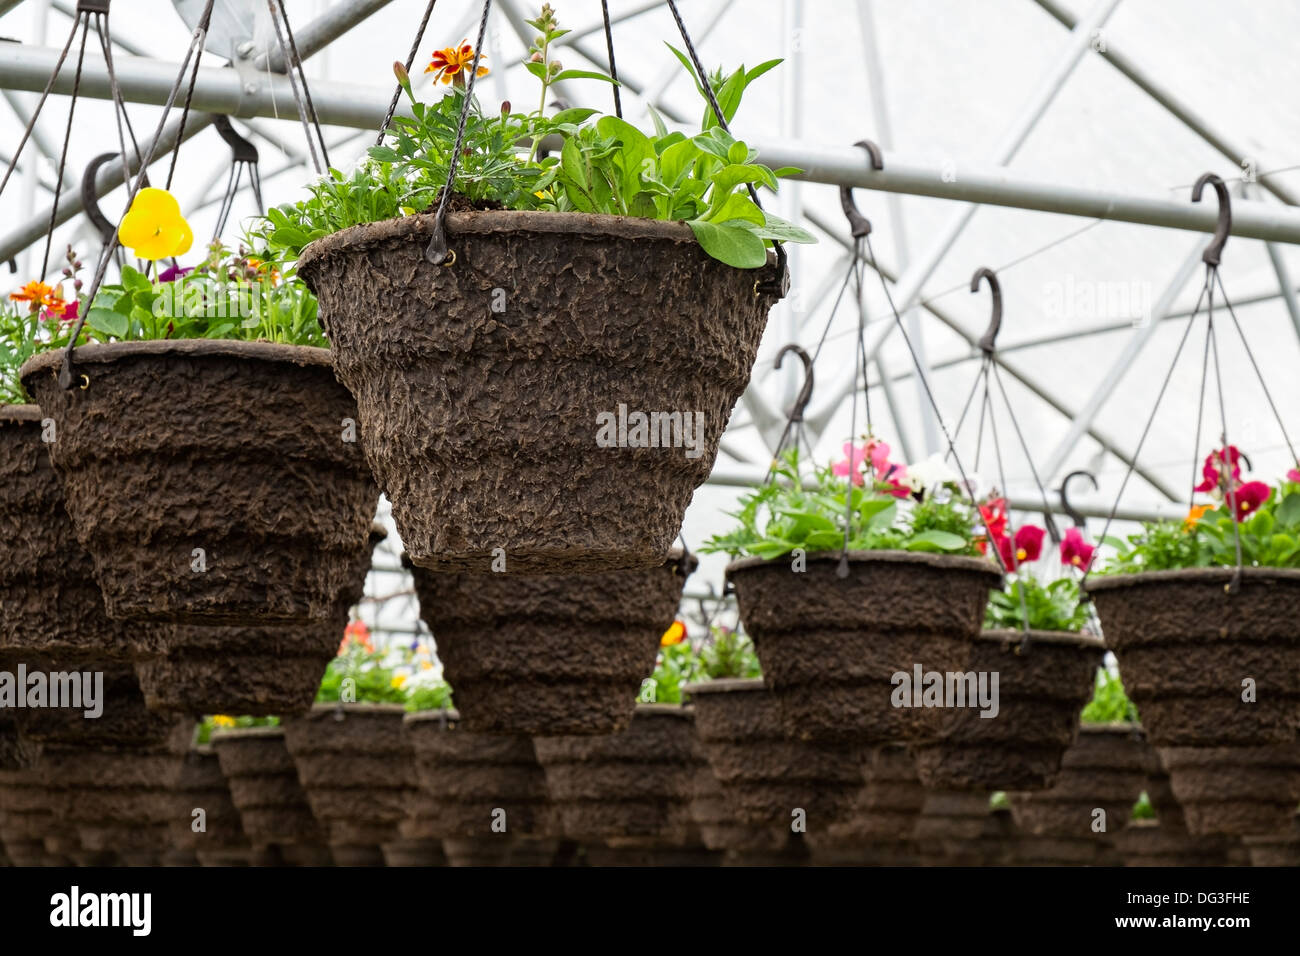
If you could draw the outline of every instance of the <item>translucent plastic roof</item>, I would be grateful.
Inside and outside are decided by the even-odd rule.
[[[1065,54],[1070,32],[1034,0],[867,2],[848,0],[681,0],[679,5],[707,66],[788,60],[753,86],[732,127],[740,138],[846,146],[892,127],[891,153],[961,175],[963,163],[990,165],[1002,138]],[[965,338],[925,309],[916,312],[939,409],[951,428],[979,368],[970,340],[982,334],[989,318],[989,292],[969,293],[970,276],[979,265],[998,270],[1004,298],[1004,382],[1036,463],[1044,464],[1070,430],[1070,417],[1104,389],[1094,430],[1126,455],[1133,453],[1187,319],[1165,320],[1118,380],[1109,371],[1183,264],[1209,240],[1205,234],[990,206],[979,209],[924,286],[922,298],[967,333]],[[1208,1],[1122,0],[1009,164],[1010,175],[1185,200],[1201,172],[1216,171],[1239,193],[1244,173],[1101,57],[1099,47],[1120,51],[1213,126],[1252,152],[1252,169],[1300,193],[1300,66],[1289,38],[1300,35],[1300,5],[1280,0],[1226,6]],[[769,371],[774,354],[789,340],[815,346],[842,273],[846,227],[835,186],[799,182],[767,200],[789,216],[812,215],[821,244],[792,250],[793,293],[772,315],[753,385],[773,408],[787,408],[799,376]],[[1224,255],[1222,278],[1288,427],[1300,433],[1300,344],[1264,242],[1232,237]],[[1138,462],[1178,501],[1138,476],[1131,481],[1123,505],[1179,512],[1186,502],[1194,461],[1207,454],[1219,431],[1217,398],[1212,387],[1200,446],[1193,438],[1204,324],[1193,333]],[[701,105],[691,83],[664,44],[681,42],[664,5],[621,20],[645,0],[610,0],[626,117],[646,124],[646,90],[667,113],[695,120]],[[308,62],[311,81],[363,90],[391,88],[391,62],[406,58],[425,0],[395,0]],[[1230,437],[1250,455],[1257,476],[1271,481],[1293,463],[1229,319],[1216,309]],[[858,190],[857,203],[876,225],[872,238],[883,266],[896,275],[931,243],[963,204],[920,197],[888,195]],[[523,0],[497,0],[485,46],[493,72],[480,83],[484,99],[532,103],[537,83],[518,65],[526,45],[512,26],[510,13],[536,14]],[[226,148],[209,129],[184,146],[175,189],[199,234],[210,230],[229,166]],[[190,35],[168,0],[117,0],[111,16],[115,35],[141,55],[175,63]],[[897,420],[879,384],[869,394],[876,434],[912,460],[930,451],[915,379],[903,377],[893,384]],[[1127,466],[1086,435],[1069,451],[1051,483],[1078,467],[1097,474],[1100,491],[1081,488],[1074,497],[1100,508],[1111,504]],[[817,367],[816,409],[851,367],[857,315],[851,296],[839,308]],[[77,110],[68,168],[76,180],[91,158],[116,143],[108,102],[84,98]],[[71,21],[43,0],[29,0],[0,18],[0,34],[48,47],[62,44]],[[771,454],[740,405],[727,445],[718,474],[761,476]],[[267,203],[294,199],[313,174],[266,138],[258,138]],[[417,67],[431,50],[473,36],[481,7],[479,0],[439,0]],[[708,485],[697,493],[683,532],[691,547],[725,526],[739,488]],[[1023,500],[1037,494],[1008,420],[998,419],[1009,494]],[[19,223],[48,206],[49,194],[18,178],[0,199],[0,222]],[[276,119],[256,120],[253,127],[301,153],[304,141],[291,100]],[[329,127],[334,165],[354,164],[370,140],[364,130]],[[907,376],[913,363],[899,335],[890,337],[870,378]],[[836,457],[850,431],[848,403],[842,403],[821,434],[815,457]],[[565,25],[583,29],[599,23],[599,3],[558,0],[552,4]],[[874,274],[866,276],[869,339],[893,319]],[[67,116],[66,97],[52,99],[39,129],[58,148]],[[579,81],[564,92],[573,101],[610,109],[608,87]],[[289,0],[289,14],[298,29],[334,5],[324,0]],[[888,117],[874,111],[868,40],[878,52]],[[1199,264],[1177,296],[1173,314],[1190,312],[1203,278]],[[80,217],[57,234],[55,259],[66,241],[90,244]],[[15,143],[22,123],[0,106],[0,143]],[[138,135],[157,123],[156,107],[129,105]],[[1300,252],[1282,245],[1276,253],[1292,277],[1300,276]],[[691,586],[720,585],[720,560],[712,559]],[[19,259],[19,282],[34,273],[40,244]],[[578,42],[603,59],[604,37],[596,30]],[[973,458],[974,423],[967,422],[958,453]],[[591,67],[576,50],[561,53],[566,66]],[[111,218],[121,208],[121,191],[103,202]],[[986,460],[978,471],[986,485],[998,477]],[[253,212],[250,196],[236,202],[235,216]],[[1061,4],[1083,19],[1092,6]],[[1249,184],[1250,199],[1277,201]],[[21,108],[35,97],[16,93]]]

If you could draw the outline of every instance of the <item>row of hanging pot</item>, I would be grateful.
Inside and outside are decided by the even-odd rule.
[[[555,862],[558,839],[580,842],[591,864],[668,865],[842,863],[932,864],[1207,865],[1283,865],[1300,857],[1300,832],[1293,815],[1276,833],[1237,837],[1198,832],[1196,809],[1217,803],[1212,794],[1181,805],[1171,798],[1167,777],[1136,724],[1084,724],[1051,789],[1009,794],[1001,808],[991,806],[988,791],[927,790],[902,744],[865,748],[792,742],[782,731],[772,695],[759,681],[725,680],[694,686],[695,705],[638,705],[627,731],[616,735],[544,737],[486,735],[465,729],[454,711],[407,712],[401,707],[376,704],[323,704],[283,723],[218,730],[196,747],[193,721],[150,717],[137,696],[133,721],[122,708],[94,740],[49,726],[21,760],[0,771],[0,839],[10,860],[23,866],[70,860],[80,864],[133,863],[408,865],[544,865]],[[1145,790],[1149,813],[1130,820],[1134,805]]]

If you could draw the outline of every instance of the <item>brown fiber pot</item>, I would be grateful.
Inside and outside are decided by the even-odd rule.
[[[603,842],[613,846],[683,846],[695,843],[690,808],[695,773],[703,763],[691,708],[664,704],[638,704],[627,730],[606,736],[538,736],[534,741],[538,760],[544,770],[547,787],[564,837],[585,842]]]
[[[238,810],[232,800],[229,786],[222,772],[219,759],[210,744],[192,748],[184,754],[176,770],[172,786],[172,811],[169,829],[173,849],[194,853],[198,862],[247,862],[252,853],[252,848],[243,830]]]
[[[243,831],[255,848],[277,847],[287,858],[296,856],[317,862],[329,862],[324,832],[316,820],[299,781],[296,767],[286,746],[284,732],[280,727],[255,727],[214,732],[211,742],[230,790],[231,798],[239,813]]]
[[[852,818],[858,796],[865,785],[864,766],[868,751],[856,746],[788,738],[774,694],[758,679],[721,679],[686,685],[681,689],[694,705],[698,735],[705,755],[737,820],[742,824],[789,831],[796,823],[804,827],[803,832],[817,832]]]
[[[725,574],[735,587],[742,625],[754,642],[764,674],[778,700],[786,732],[805,739],[823,739],[863,745],[921,739],[936,733],[940,716],[933,708],[893,706],[894,674],[912,675],[919,664],[924,672],[965,672],[973,640],[979,635],[989,590],[1000,585],[1001,575],[987,559],[895,551],[849,552],[849,577],[837,577],[840,554],[818,553],[806,557],[806,570],[795,572],[793,559],[742,559],[729,565]]]
[[[698,562],[677,552],[665,562],[652,568],[576,575],[446,574],[413,567],[422,618],[432,631],[466,730],[485,733],[550,735],[611,734],[628,727],[642,682],[653,672],[661,636],[675,618],[686,578]]]
[[[423,823],[423,832],[440,840],[475,838],[507,844],[518,838],[548,836],[553,830],[545,776],[536,756],[532,738],[525,735],[487,735],[462,729],[458,711],[409,713],[404,719],[404,732],[414,751],[415,770],[419,787],[414,804]]]
[[[397,705],[355,703],[347,704],[317,704],[306,714],[283,721],[286,742],[315,817],[326,827],[330,849],[339,865],[383,864],[381,845],[396,840],[416,783],[412,747],[403,732],[404,709]]]
[[[1116,847],[1126,867],[1176,866],[1187,867],[1225,866],[1227,862],[1227,839],[1221,836],[1191,836],[1184,830],[1168,827],[1156,820],[1138,819],[1131,822],[1115,834]]]
[[[1261,867],[1293,867],[1300,866],[1300,816],[1294,816],[1287,828],[1278,833],[1268,836],[1246,836],[1243,841],[1248,851],[1251,865]]]
[[[43,866],[50,862],[45,839],[58,834],[76,833],[60,825],[53,815],[49,790],[45,784],[42,772],[36,764],[18,769],[0,770],[0,839],[5,845],[15,866]]]
[[[1168,774],[1174,795],[1183,809],[1188,831],[1194,835],[1223,834],[1238,836],[1277,834],[1289,828],[1300,800],[1300,746],[1293,744],[1287,746],[1159,748],[1160,760]]]
[[[72,654],[104,664],[129,660],[126,626],[108,620],[90,556],[78,543],[72,522],[64,508],[63,492],[49,458],[48,446],[42,438],[57,438],[58,432],[42,424],[43,414],[36,405],[0,405],[0,539],[4,544],[4,559],[0,564],[0,658],[19,660],[33,654],[59,655]]]
[[[913,744],[918,774],[924,786],[936,789],[1007,790],[1039,790],[1053,785],[1064,753],[1073,742],[1079,725],[1079,714],[1092,696],[1097,668],[1105,655],[1101,637],[1069,632],[1030,631],[1026,645],[1023,631],[993,630],[981,633],[973,643],[965,672],[991,675],[998,674],[997,711],[986,718],[978,704],[967,699],[966,707],[947,709],[938,737]]]
[[[157,625],[132,638],[136,671],[149,708],[185,714],[223,713],[259,716],[299,714],[311,707],[329,661],[336,656],[351,609],[362,597],[374,547],[387,536],[382,525],[374,524],[365,543],[356,548],[350,577],[337,599],[333,615],[326,621],[280,626],[229,626]]]
[[[145,746],[163,741],[176,729],[176,716],[154,713],[147,708],[133,669],[127,664],[105,665],[92,656],[88,658],[62,656],[56,659],[34,658],[27,662],[28,671],[39,670],[50,676],[50,684],[54,683],[54,675],[80,676],[81,686],[85,688],[85,675],[90,673],[93,688],[102,679],[102,713],[96,717],[87,716],[87,707],[66,707],[23,708],[13,712],[20,732],[25,739],[39,744],[67,744],[77,747],[109,746],[114,747]]]
[[[913,832],[922,865],[939,866],[999,866],[1012,864],[1017,838],[1013,821],[1005,811],[995,811],[990,805],[990,794],[986,792],[935,790],[928,790],[923,808]]]
[[[58,429],[49,449],[79,541],[91,553],[108,614],[116,619],[201,624],[303,623],[331,619],[374,515],[376,491],[357,441],[350,440],[357,413],[350,396],[333,378],[328,350],[276,344],[205,340],[89,344],[74,350],[74,369],[89,385],[64,391],[56,381],[64,350],[39,354],[22,367],[23,382]]]
[[[114,851],[130,862],[147,863],[167,850],[170,842],[170,829],[176,810],[172,788],[195,728],[192,719],[177,719],[166,741],[157,744],[130,746],[59,744],[43,747],[40,763],[43,779],[50,792],[56,821],[75,829],[84,852]]]
[[[864,767],[866,784],[855,800],[852,816],[844,822],[831,825],[825,833],[811,832],[808,839],[815,853],[825,862],[834,860],[833,851],[850,849],[855,852],[873,849],[877,858],[888,859],[891,852],[901,852],[900,848],[889,849],[889,845],[909,840],[924,805],[926,792],[918,777],[914,759],[904,745],[888,744],[873,748]]]
[[[1106,839],[1129,822],[1133,807],[1146,787],[1150,751],[1139,725],[1123,723],[1083,724],[1074,743],[1063,755],[1060,774],[1051,788],[1036,792],[1011,792],[1008,796],[1014,819],[1021,830],[1030,835]],[[1104,811],[1104,819],[1095,813],[1098,809]]]
[[[1118,656],[1127,693],[1136,705],[1151,742],[1155,747],[1200,747],[1284,745],[1293,743],[1300,728],[1300,629],[1295,626],[1300,599],[1300,569],[1245,568],[1236,594],[1225,593],[1236,569],[1216,568],[1167,571],[1095,577],[1085,583],[1094,598],[1110,648]],[[1243,701],[1243,680],[1255,681],[1255,701]]]
[[[412,559],[418,566],[485,572],[503,548],[511,571],[558,573],[653,566],[665,559],[695,488],[709,476],[732,407],[746,386],[773,298],[755,284],[771,271],[737,270],[706,256],[685,224],[576,213],[480,211],[450,213],[445,224],[455,261],[444,266],[425,260],[435,217],[419,215],[349,228],[308,245],[298,262],[298,272],[316,294],[338,376],[357,399],[365,450]],[[639,434],[613,448],[598,444],[599,415],[620,411],[701,415],[700,441],[691,447],[639,447]]]

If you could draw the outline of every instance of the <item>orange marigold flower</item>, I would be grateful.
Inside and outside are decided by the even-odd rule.
[[[29,303],[31,312],[44,308],[57,314],[61,315],[66,304],[61,289],[39,281],[32,281],[25,284],[18,292],[12,293],[9,297],[11,301]]]
[[[1190,532],[1199,522],[1204,515],[1209,511],[1214,510],[1214,506],[1209,504],[1195,505],[1190,509],[1188,514],[1183,523],[1184,530]]]
[[[435,51],[425,73],[435,73],[434,81],[461,87],[465,85],[464,76],[473,65],[475,54],[473,46],[464,39],[459,47],[450,47]],[[489,69],[485,65],[486,55],[479,57],[479,65],[475,75],[480,77],[489,74]]]
[[[374,651],[368,626],[362,620],[353,620],[345,627],[343,639],[339,651],[340,655],[344,653],[350,643],[356,643],[369,652]]]
[[[686,626],[681,620],[675,620],[661,637],[660,646],[670,646],[678,644],[685,640],[686,636]]]

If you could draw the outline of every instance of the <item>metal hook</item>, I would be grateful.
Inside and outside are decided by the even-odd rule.
[[[1215,173],[1204,173],[1193,186],[1192,202],[1200,202],[1204,186],[1208,184],[1213,186],[1218,196],[1218,220],[1212,241],[1205,249],[1202,258],[1204,263],[1218,267],[1223,249],[1229,235],[1232,221],[1229,192],[1223,180]]]
[[[1070,517],[1076,527],[1081,528],[1085,526],[1086,522],[1085,516],[1074,507],[1068,499],[1067,487],[1073,478],[1081,476],[1088,478],[1095,490],[1100,489],[1096,477],[1090,472],[1086,470],[1077,470],[1068,474],[1062,479],[1062,483],[1058,492],[1063,512]]]
[[[869,220],[858,210],[852,196],[852,188],[848,186],[841,186],[840,191],[840,198],[842,209],[851,226],[851,235],[855,238],[862,238],[870,234],[872,226]],[[883,169],[883,159],[879,146],[868,140],[861,140],[853,144],[868,151],[872,169],[879,171]]]
[[[788,353],[794,353],[800,360],[804,368],[805,378],[802,386],[797,396],[789,417],[791,423],[803,422],[805,411],[810,401],[814,383],[814,373],[812,359],[804,349],[798,345],[792,343],[784,346],[779,352],[775,362],[775,368],[779,370],[782,365],[783,358]]]
[[[245,162],[255,164],[259,162],[259,154],[255,145],[236,131],[231,124],[228,116],[221,114],[215,114],[213,124],[221,138],[231,147],[234,162]]]
[[[995,350],[996,338],[999,332],[1002,318],[1002,304],[1000,284],[994,271],[986,267],[980,267],[974,274],[971,281],[970,290],[973,294],[978,292],[981,278],[987,280],[992,294],[992,313],[990,323],[986,331],[979,341],[979,346],[986,355],[992,355]]]
[[[107,152],[95,156],[86,167],[81,183],[81,198],[86,216],[95,227],[104,243],[111,242],[116,226],[105,216],[100,207],[96,190],[96,178],[101,167],[106,163],[118,158],[119,154],[115,152]]]

